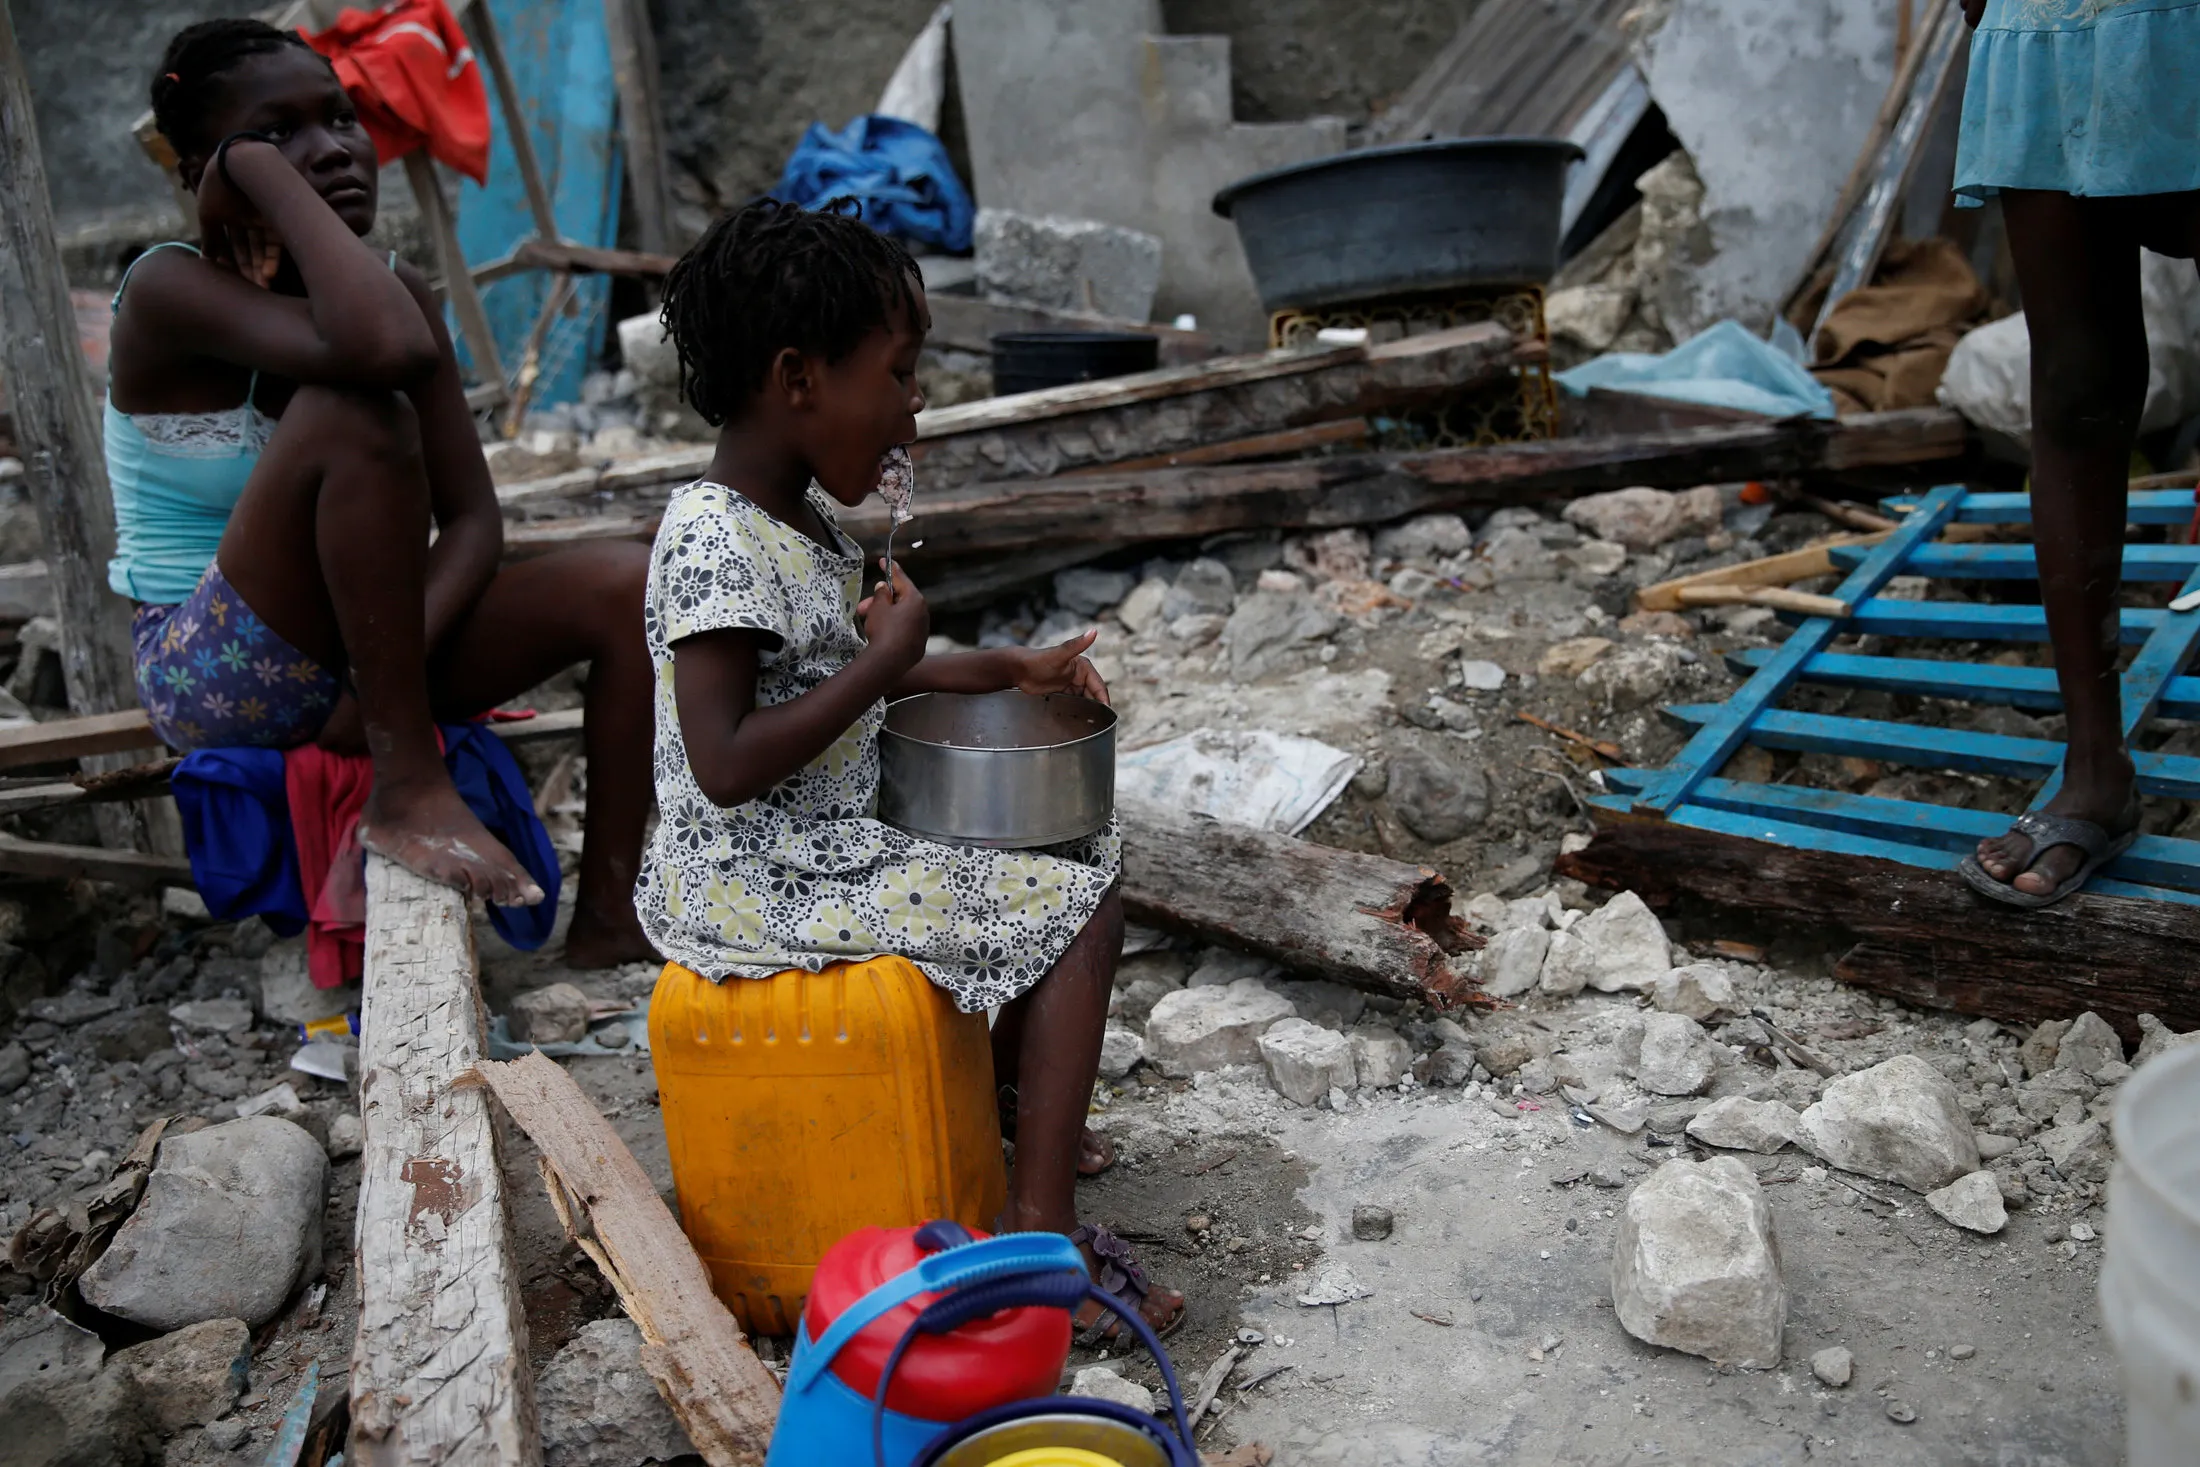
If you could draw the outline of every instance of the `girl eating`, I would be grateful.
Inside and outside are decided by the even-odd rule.
[[[1048,852],[955,847],[914,838],[872,819],[885,701],[926,691],[1107,694],[1084,652],[1094,632],[1047,650],[1015,648],[928,657],[926,603],[897,566],[865,596],[862,552],[839,528],[831,505],[857,506],[889,476],[902,477],[922,400],[914,372],[929,319],[916,265],[903,249],[832,204],[815,213],[765,200],[719,219],[666,278],[664,313],[691,406],[721,430],[709,474],[674,497],[657,536],[649,576],[644,628],[656,676],[656,786],[662,817],[635,894],[647,935],[670,960],[716,982],[894,954],[910,960],[966,1013],[1002,1007],[992,1035],[996,1079],[1014,1090],[1015,1158],[1002,1230],[1065,1232],[1082,1245],[1101,1287],[1163,1329],[1181,1318],[1182,1295],[1150,1284],[1112,1233],[1077,1223],[1073,1204],[1081,1140],[1122,933],[1115,829]],[[1095,1309],[1084,1323],[1113,1331]]]
[[[202,246],[160,245],[135,261],[116,294],[105,432],[119,536],[109,584],[133,602],[137,684],[155,732],[172,747],[292,747],[309,742],[372,757],[374,789],[359,823],[360,843],[421,874],[501,905],[536,903],[543,894],[461,801],[443,764],[435,723],[472,717],[582,660],[591,664],[587,701],[588,832],[565,960],[585,968],[651,958],[630,898],[647,813],[648,661],[640,630],[646,554],[639,545],[599,544],[502,567],[502,520],[439,304],[417,271],[362,243],[377,214],[377,155],[331,68],[295,34],[247,19],[190,26],[170,43],[151,88],[156,121],[196,198]]]

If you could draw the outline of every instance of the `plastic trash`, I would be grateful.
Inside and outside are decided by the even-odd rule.
[[[2151,432],[2171,427],[2200,411],[2200,279],[2189,262],[2141,251],[2142,308],[2149,353],[2149,380],[2140,431]],[[2031,355],[2027,320],[2020,312],[1970,332],[1954,347],[1937,394],[1940,402],[2023,455],[2029,456],[2031,425]]]
[[[1202,729],[1173,739],[1117,755],[1117,796],[1127,796],[1245,826],[1297,835],[1336,799],[1364,763],[1358,757],[1311,739],[1259,730]]]
[[[867,113],[837,133],[819,123],[812,124],[788,160],[772,197],[810,209],[849,195],[861,204],[863,220],[882,233],[953,254],[970,252],[975,211],[971,197],[952,167],[945,149],[933,132],[901,118]]]
[[[1609,353],[1556,376],[1559,385],[1580,396],[1595,387],[1784,417],[1800,414],[1829,419],[1836,415],[1832,395],[1795,359],[1732,320],[1723,320],[1665,354]]]
[[[2106,1243],[2099,1287],[2103,1318],[2121,1361],[2126,1401],[2126,1462],[2132,1467],[2184,1467],[2200,1459],[2200,1405],[2191,1387],[2200,1376],[2200,1048],[2185,1048],[2154,1058],[2123,1089],[2112,1125],[2117,1153],[2108,1192]]]

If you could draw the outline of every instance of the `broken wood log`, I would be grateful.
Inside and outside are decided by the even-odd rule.
[[[1070,470],[1064,477],[1085,477],[1196,465],[1242,462],[1254,459],[1288,457],[1339,445],[1364,446],[1373,429],[1365,418],[1351,418],[1197,446],[1143,458]]]
[[[1128,460],[1139,460],[1241,438],[1435,402],[1544,356],[1542,343],[1519,339],[1498,323],[1480,323],[1370,347],[1362,345],[1264,352],[971,402],[920,414],[911,453],[925,482],[960,485],[1046,476]]]
[[[142,888],[172,885],[191,886],[193,878],[189,862],[184,857],[29,840],[0,832],[0,874],[63,882],[80,878]]]
[[[541,1461],[525,1327],[488,1095],[454,1083],[482,1059],[484,1022],[466,897],[370,855],[359,1087],[364,1143],[354,1245],[361,1298],[350,1380],[352,1428],[345,1460],[366,1467],[429,1467],[488,1464],[528,1467]]]
[[[1557,872],[1599,887],[1632,890],[1656,908],[1690,897],[1787,925],[1800,921],[1842,929],[1859,940],[1834,968],[1838,979],[1917,1005],[2023,1024],[2096,1010],[2129,1040],[2138,1037],[2137,1015],[2150,1012],[2180,1031],[2200,1028],[2200,990],[2189,981],[2192,953],[2200,948],[2200,909],[2180,904],[2081,893],[2051,908],[2030,911],[1996,905],[1972,892],[1954,873],[1846,854],[1792,848],[1673,823],[1599,814],[1599,828],[1587,849],[1559,858]]]
[[[597,1264],[642,1334],[642,1363],[702,1457],[714,1467],[742,1467],[761,1462],[775,1423],[780,1395],[778,1384],[758,1360],[732,1314],[712,1291],[705,1267],[638,1162],[564,1068],[537,1052],[508,1063],[482,1062],[467,1080],[485,1084],[540,1151],[543,1180],[566,1232]]]
[[[1482,944],[1451,911],[1451,889],[1436,871],[1128,799],[1117,806],[1124,844],[1123,898],[1128,915],[1139,922],[1245,948],[1295,970],[1360,989],[1446,1008],[1481,1001],[1478,986],[1456,957]]]

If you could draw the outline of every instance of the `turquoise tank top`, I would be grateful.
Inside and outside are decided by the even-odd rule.
[[[104,445],[116,519],[117,551],[107,571],[111,590],[136,601],[164,606],[186,600],[213,561],[230,517],[275,426],[254,404],[259,373],[255,369],[240,407],[208,413],[128,415],[116,409],[110,392],[104,411]],[[126,271],[111,304],[117,311],[130,273]],[[187,243],[173,242],[153,247],[198,251]]]

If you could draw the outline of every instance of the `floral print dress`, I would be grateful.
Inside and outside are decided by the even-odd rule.
[[[865,645],[855,619],[865,569],[860,549],[839,530],[826,497],[813,486],[808,499],[833,534],[824,545],[776,519],[730,488],[703,480],[681,490],[668,509],[654,544],[645,605],[645,637],[656,675],[654,771],[660,818],[635,889],[638,913],[652,942],[667,958],[708,978],[759,977],[891,954],[907,957],[969,1013],[1003,1003],[1037,984],[1085,926],[1119,873],[1121,843],[1115,827],[1063,846],[1025,852],[953,846],[912,837],[873,818],[885,703],[875,704],[815,761],[756,800],[722,809],[702,795],[685,753],[674,694],[673,645],[704,631],[748,627],[778,641],[759,656],[757,707],[783,704],[815,688],[853,660]]]

